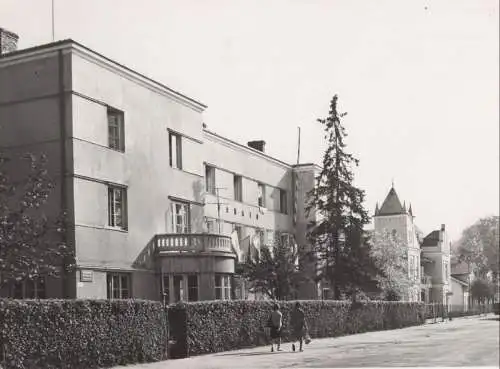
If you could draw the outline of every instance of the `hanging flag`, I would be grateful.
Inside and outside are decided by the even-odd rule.
[[[251,245],[252,243],[253,253],[254,255],[255,253],[255,260],[258,260],[260,257],[261,239],[260,234],[258,233],[254,233],[251,238],[252,240]]]
[[[235,253],[237,257],[238,262],[241,262],[242,260],[242,251],[239,244],[238,232],[236,230],[232,232],[230,238],[231,236],[233,250]]]

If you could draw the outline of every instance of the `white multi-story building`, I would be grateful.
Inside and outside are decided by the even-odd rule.
[[[70,223],[63,240],[73,249],[77,264],[77,271],[60,279],[47,278],[34,282],[22,282],[4,289],[1,294],[17,297],[128,298],[165,299],[170,302],[185,300],[227,299],[234,295],[232,284],[238,252],[248,253],[266,245],[276,232],[304,243],[307,220],[304,210],[305,193],[313,186],[317,166],[312,164],[290,165],[266,154],[264,141],[253,141],[242,145],[208,130],[202,122],[205,105],[71,40],[66,40],[22,50],[15,49],[16,36],[0,29],[1,39],[9,42],[0,56],[0,149],[13,155],[27,150],[48,155],[50,173],[56,185],[45,211],[51,217],[67,211]],[[315,298],[316,288],[304,286],[301,297]],[[21,175],[13,169],[12,176]]]

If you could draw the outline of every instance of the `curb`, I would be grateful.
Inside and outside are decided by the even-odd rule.
[[[474,315],[457,317],[453,317],[450,319],[449,317],[445,317],[443,321],[442,317],[431,318],[426,320],[424,324],[435,324],[448,322],[454,320],[475,319],[483,318],[495,315],[491,313],[487,313],[487,314]]]

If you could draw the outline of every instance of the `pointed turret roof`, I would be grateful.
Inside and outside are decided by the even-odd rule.
[[[377,215],[390,215],[405,214],[406,212],[403,207],[395,190],[394,187],[392,187],[382,205]]]
[[[379,211],[379,206],[377,201],[375,211],[375,216],[378,215]]]

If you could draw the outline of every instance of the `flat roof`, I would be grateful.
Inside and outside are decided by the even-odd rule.
[[[57,41],[28,48],[21,49],[4,54],[0,54],[0,60],[19,56],[28,55],[40,51],[49,50],[53,48],[70,46],[69,47],[76,46],[90,54],[92,54],[109,62],[125,70],[130,73],[138,76],[153,84],[157,85],[171,93],[189,101],[204,108],[208,106],[181,93],[159,82],[136,71],[78,42],[71,39],[65,39],[63,40]],[[227,142],[245,149],[253,153],[271,160],[288,167],[292,168],[296,168],[308,166],[314,166],[317,168],[322,168],[316,164],[310,163],[290,164],[246,145],[242,144],[204,128],[203,131]]]
[[[293,166],[281,160],[271,156],[261,151],[228,138],[220,135],[215,132],[210,130],[206,128],[203,128],[203,132],[234,145],[249,151],[257,155],[276,162],[280,164],[288,167],[292,167]]]
[[[56,41],[54,42],[35,46],[29,48],[21,49],[4,54],[0,54],[0,60],[10,58],[16,56],[28,55],[34,52],[48,50],[55,47],[73,46],[77,46],[87,52],[105,60],[123,69],[132,74],[134,74],[153,84],[157,85],[171,93],[189,101],[204,108],[208,106],[175,90],[165,85],[130,68],[78,42],[71,39],[66,39],[64,40]]]
[[[314,166],[317,169],[322,169],[318,164],[310,163],[290,164],[266,153],[244,144],[238,142],[229,138],[223,136],[207,128],[203,128],[203,132],[228,143],[244,149],[256,155],[275,162],[291,169],[299,169],[302,167]]]

